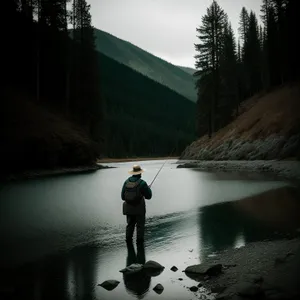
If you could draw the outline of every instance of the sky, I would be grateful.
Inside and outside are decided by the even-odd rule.
[[[212,0],[87,0],[91,7],[91,12],[94,27],[110,33],[117,37],[130,42],[135,45],[175,65],[185,66],[193,68],[195,63],[194,54],[195,56],[194,44],[198,42],[196,29],[201,23],[201,18],[206,12],[207,7],[212,3]],[[238,31],[239,16],[243,5],[249,10],[253,10],[259,19],[260,12],[260,8],[262,0],[218,0],[218,2],[227,14],[237,37]]]

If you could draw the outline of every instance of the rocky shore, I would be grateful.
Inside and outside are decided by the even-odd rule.
[[[286,239],[274,241],[266,241],[250,243],[243,247],[235,249],[228,249],[218,253],[200,264],[188,266],[185,270],[181,270],[184,275],[177,279],[180,283],[185,276],[193,280],[195,283],[188,287],[186,287],[189,293],[193,293],[195,298],[202,299],[235,300],[253,299],[268,300],[300,300],[300,245],[299,232],[295,232],[294,235]],[[155,276],[159,276],[164,271],[165,267],[159,263],[154,261],[147,261],[144,266],[140,265],[132,265],[119,272],[137,274],[140,272],[150,272],[149,277],[154,271]],[[117,288],[120,282],[113,279],[109,279],[97,285],[109,291]],[[164,290],[164,286],[159,283],[153,289],[156,293],[161,294]],[[175,265],[170,269],[175,272],[178,270]]]
[[[284,161],[272,160],[240,161],[241,160],[233,161],[186,161],[182,160],[177,162],[180,164],[176,168],[196,168],[200,170],[207,170],[230,171],[239,171],[271,173],[281,177],[289,179],[300,180],[300,161]]]

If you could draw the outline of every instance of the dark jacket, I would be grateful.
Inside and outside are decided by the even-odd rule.
[[[125,200],[124,196],[125,190],[125,184],[129,181],[134,182],[140,179],[142,177],[139,175],[134,175],[130,177],[124,182],[122,189],[121,196],[121,197],[124,202],[123,205],[123,215],[142,215],[146,213],[146,210],[145,199],[149,199],[148,200],[152,198],[152,192],[150,188],[147,183],[143,180],[141,179],[140,185],[140,189],[143,196],[143,198],[140,203],[136,206],[131,206],[133,205],[128,204],[123,200]]]

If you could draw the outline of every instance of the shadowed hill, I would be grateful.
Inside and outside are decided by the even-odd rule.
[[[181,95],[124,65],[110,58],[103,54],[99,53],[99,60],[101,67],[101,89],[105,100],[106,114],[105,124],[106,124],[106,152],[110,157],[141,156],[161,156],[168,155],[172,149],[176,148],[175,154],[179,154],[195,137],[195,119],[196,105]]]
[[[196,102],[196,98],[195,81],[191,74],[188,72],[149,53],[126,41],[120,39],[110,34],[95,28],[96,43],[96,47],[98,51],[119,62],[168,87],[182,95],[191,101]]]

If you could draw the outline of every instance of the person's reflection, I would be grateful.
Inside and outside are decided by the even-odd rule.
[[[134,295],[141,300],[146,294],[148,292],[151,280],[151,277],[142,270],[138,272],[131,274],[123,274],[123,278],[126,289],[129,293]],[[135,263],[140,264],[145,264],[146,259],[145,258],[145,251],[144,244],[138,244],[137,249],[137,255],[134,248],[133,243],[127,243],[127,249],[128,251],[126,263],[126,267],[131,265]]]

